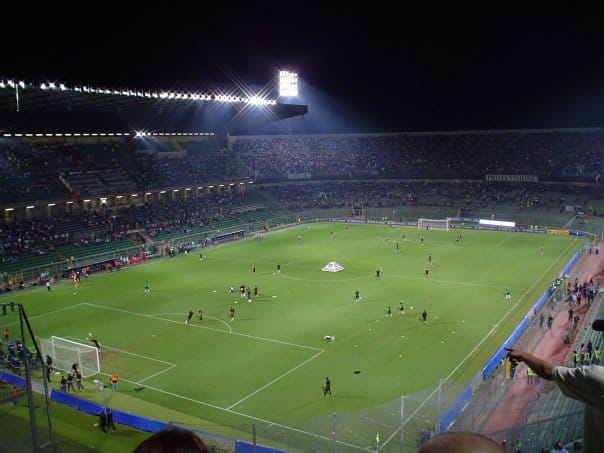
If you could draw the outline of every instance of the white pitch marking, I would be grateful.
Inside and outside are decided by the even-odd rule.
[[[55,310],[39,314],[34,316],[28,317],[28,320],[30,320],[45,316],[63,311],[64,311],[79,307],[83,305],[88,305],[85,303],[82,303],[74,305]],[[13,322],[1,325],[0,326],[1,327],[12,326],[10,325],[18,324],[18,321],[14,321],[16,322]]]
[[[172,365],[172,366],[146,377],[140,380],[139,383],[142,383],[165,372],[168,371],[169,371],[176,367],[176,365]]]
[[[189,326],[200,328],[222,333],[250,338],[292,346],[307,349],[319,351],[324,351],[323,349],[289,342],[246,334],[235,332],[227,332],[226,330],[193,324],[189,324]],[[86,305],[124,313],[158,320],[184,325],[184,322],[176,321],[169,319],[136,312],[129,311],[106,306],[89,303],[83,303]]]
[[[289,374],[317,357],[325,351],[323,350],[319,351],[319,352],[308,359],[287,371],[256,390],[228,407],[226,408],[229,410],[243,402],[259,392],[263,390],[271,385]]]
[[[107,346],[103,344],[102,346],[103,348],[111,350],[130,355],[145,359],[162,363],[175,366],[176,364],[166,361],[139,354],[124,350],[112,347]],[[81,342],[83,342],[87,340],[73,337],[67,336],[65,338]]]
[[[213,317],[209,316],[206,315],[205,318],[212,319],[218,321],[222,323],[228,328],[230,333],[232,333],[232,329],[230,325],[225,321],[218,318]],[[161,313],[157,314],[151,314],[151,316],[161,316],[182,315],[182,313]]]

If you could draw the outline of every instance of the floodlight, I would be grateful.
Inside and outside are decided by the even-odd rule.
[[[59,86],[59,87],[61,91],[66,91],[67,89],[67,87],[63,84],[61,83]]]
[[[10,212],[8,211],[12,211],[15,209],[13,208],[6,208],[5,211]]]
[[[5,84],[4,81],[0,80],[0,88],[5,88]]]
[[[36,207],[32,205],[31,205],[29,206],[27,206],[26,209],[32,209]]]
[[[72,204],[75,202],[71,201],[67,201],[67,204]]]
[[[18,85],[23,89],[25,88],[25,82],[23,81],[19,81]]]
[[[54,89],[56,88],[55,84],[52,82],[49,83],[49,88]]]
[[[298,96],[298,74],[284,70],[280,70],[279,73],[279,95],[282,97],[293,97]]]
[[[86,199],[82,200],[86,203],[86,202],[90,202],[92,200],[88,199]]]
[[[54,203],[50,203],[46,206],[51,207],[56,206],[56,204]]]
[[[48,89],[48,86],[44,83],[42,83],[40,87],[43,91],[44,90]],[[3,83],[2,86],[3,88]]]

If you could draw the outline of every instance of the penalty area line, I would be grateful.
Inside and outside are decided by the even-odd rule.
[[[227,410],[229,410],[250,398],[251,397],[288,375],[297,369],[303,366],[317,357],[322,354],[326,350],[322,350],[309,358],[287,371],[282,374],[243,398],[227,407]]]
[[[223,324],[229,329],[229,333],[232,333],[232,329],[230,325],[225,321],[215,317],[209,316],[206,315],[205,318],[215,320]],[[151,316],[175,316],[177,315],[181,317],[182,313],[160,313],[158,314],[151,314]]]
[[[225,334],[244,337],[286,345],[306,349],[318,351],[322,351],[323,349],[315,347],[298,344],[275,339],[262,337],[236,332],[229,332],[223,329],[219,329],[195,324],[187,324],[189,326],[208,330]],[[86,305],[127,314],[168,322],[181,325],[187,325],[183,322],[173,320],[142,313],[136,312],[90,303],[83,303]]]

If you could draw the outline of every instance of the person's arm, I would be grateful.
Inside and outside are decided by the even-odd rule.
[[[553,380],[553,373],[554,365],[553,365],[546,361],[537,357],[536,357],[525,351],[516,350],[509,348],[505,348],[510,358],[519,362],[524,362],[540,377],[547,380]]]

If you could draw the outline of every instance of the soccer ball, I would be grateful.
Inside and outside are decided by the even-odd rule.
[[[90,336],[88,337],[92,337],[92,333],[87,334]]]

